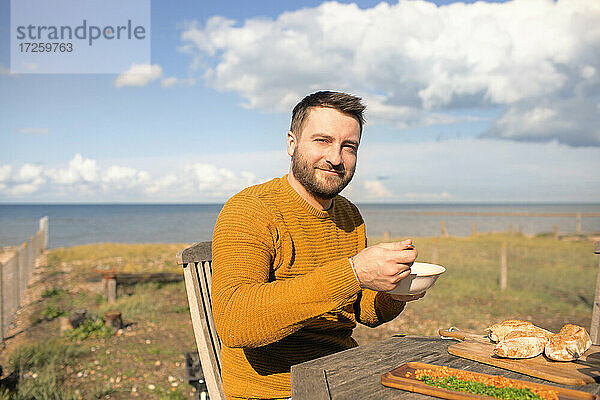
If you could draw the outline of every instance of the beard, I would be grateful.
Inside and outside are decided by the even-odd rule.
[[[333,198],[341,192],[349,183],[352,179],[356,168],[349,170],[342,168],[333,167],[329,164],[325,163],[312,165],[309,165],[308,161],[295,149],[291,159],[292,172],[294,176],[303,186],[311,194],[319,198],[328,200]],[[337,175],[320,174],[322,179],[316,178],[317,169],[331,170],[340,173]]]

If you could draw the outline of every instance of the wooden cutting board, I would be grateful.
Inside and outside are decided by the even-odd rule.
[[[592,346],[579,360],[572,362],[560,362],[551,360],[542,355],[527,359],[510,359],[497,357],[493,353],[495,343],[484,343],[469,341],[449,345],[448,352],[453,355],[531,376],[566,385],[583,385],[591,383],[600,383],[600,346]]]
[[[436,365],[426,364],[418,362],[410,362],[385,373],[381,377],[381,383],[386,386],[422,394],[453,400],[492,400],[492,397],[483,396],[465,392],[454,391],[427,385],[421,381],[415,378],[415,370],[420,369],[438,369],[442,367]],[[552,390],[557,392],[559,400],[598,400],[598,396],[590,393],[553,386],[523,381],[513,380],[530,389]],[[471,372],[475,375],[490,378],[490,375]],[[450,372],[455,371],[455,369],[449,368]]]

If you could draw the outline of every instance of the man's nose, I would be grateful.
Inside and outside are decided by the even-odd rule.
[[[341,147],[335,146],[331,146],[329,149],[327,156],[327,161],[333,165],[333,166],[337,166],[341,164],[342,164],[341,149]]]

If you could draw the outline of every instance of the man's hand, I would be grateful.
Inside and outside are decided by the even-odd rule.
[[[364,249],[354,256],[353,259],[355,270],[362,287],[377,291],[388,291],[394,289],[399,282],[410,274],[410,267],[416,259],[418,253],[413,247],[411,238],[400,242],[381,243]]]

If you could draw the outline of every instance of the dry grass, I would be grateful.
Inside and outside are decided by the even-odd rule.
[[[135,244],[113,243],[99,243],[54,249],[50,254],[50,262],[58,262],[69,265],[77,272],[88,272],[94,269],[113,269],[118,272],[138,273],[145,272],[180,272],[175,262],[175,254],[190,244]]]

